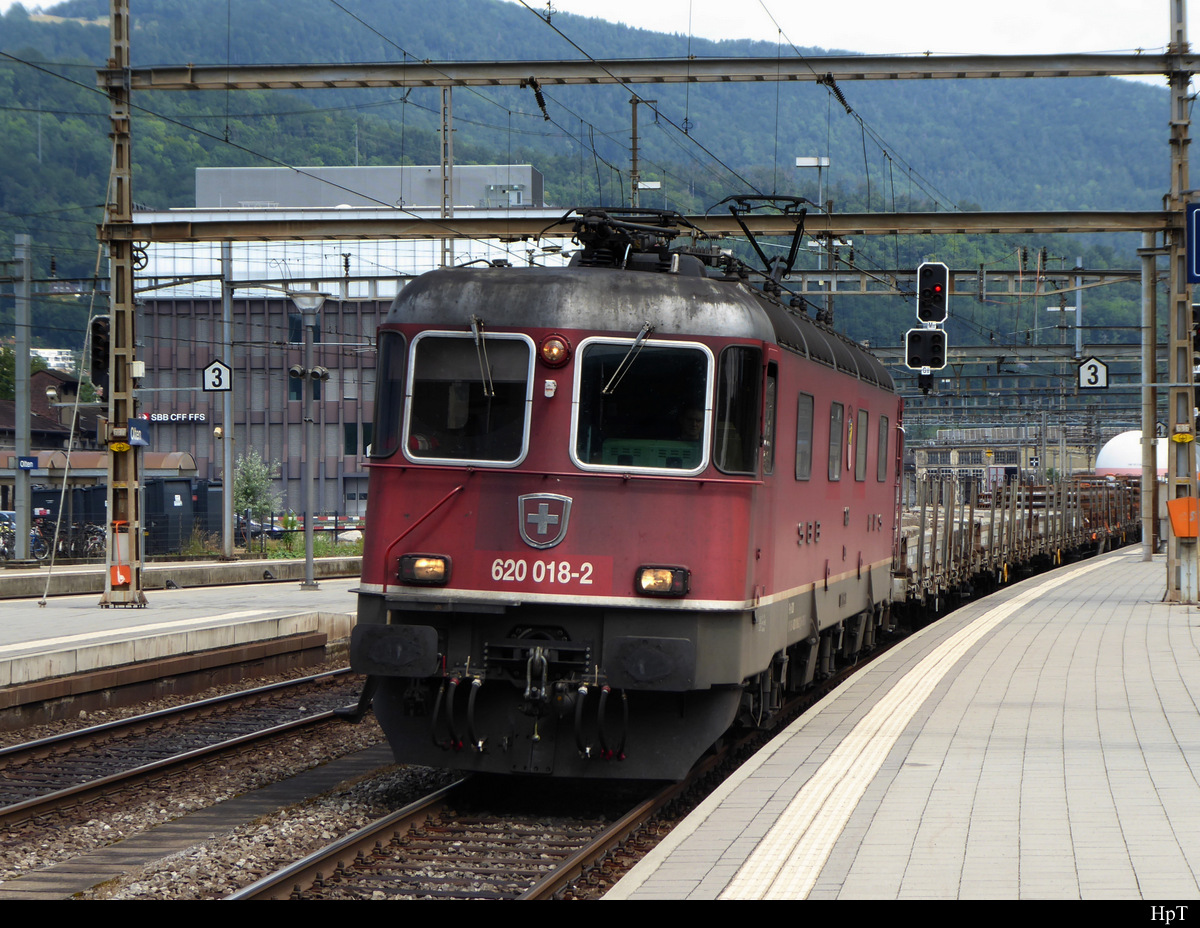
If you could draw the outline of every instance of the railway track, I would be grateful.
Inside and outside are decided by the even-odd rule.
[[[634,835],[689,786],[685,783],[635,793],[621,785],[619,798],[610,795],[603,804],[622,803],[620,815],[602,810],[595,797],[580,796],[580,791],[558,793],[548,805],[578,805],[570,811],[546,809],[546,790],[538,788],[497,801],[495,780],[477,776],[454,783],[227,897],[236,900],[263,899],[501,899],[528,900],[554,898]]]
[[[609,885],[671,828],[670,821],[683,816],[750,754],[829,691],[885,651],[885,647],[789,703],[776,726],[730,738],[680,782],[645,786],[615,781],[581,788],[561,781],[538,782],[483,776],[468,777],[404,807],[227,897],[232,900],[283,899],[309,900],[374,899],[478,900],[482,899],[539,900],[594,894],[591,884]]]
[[[358,687],[348,668],[213,698],[18,745],[0,749],[0,825],[10,827],[57,809],[87,803],[107,793],[239,750],[249,750],[266,739],[326,723],[335,718],[334,709],[354,700]]]

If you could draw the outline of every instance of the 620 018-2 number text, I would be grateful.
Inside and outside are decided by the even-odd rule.
[[[527,579],[536,584],[553,584],[566,585],[570,584],[589,585],[593,584],[593,574],[594,568],[591,562],[574,563],[568,560],[536,560],[529,562],[524,559],[498,558],[493,559],[491,567],[491,576],[494,581],[503,582],[524,583]]]

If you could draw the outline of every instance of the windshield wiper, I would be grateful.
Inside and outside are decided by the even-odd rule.
[[[470,318],[478,358],[480,366],[482,383],[485,396],[490,398],[495,396],[494,386],[492,380],[486,353],[486,343],[483,333],[483,320],[473,313]]]
[[[654,327],[649,323],[645,323],[639,333],[608,382],[602,389],[602,395],[609,395],[613,392],[620,381],[632,365],[632,361],[644,346],[644,342],[652,331]]]

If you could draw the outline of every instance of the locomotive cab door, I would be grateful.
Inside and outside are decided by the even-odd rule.
[[[765,346],[766,361],[764,375],[764,383],[762,392],[763,402],[761,417],[762,426],[760,443],[762,451],[761,462],[761,471],[764,478],[773,474],[775,462],[779,356],[779,349],[775,346]]]

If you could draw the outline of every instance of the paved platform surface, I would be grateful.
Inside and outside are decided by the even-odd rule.
[[[142,589],[147,591],[270,581],[302,581],[307,573],[305,561],[299,558],[277,559],[272,558],[258,559],[244,558],[230,561],[198,560],[154,561],[145,566],[142,576]],[[61,564],[0,561],[0,599],[37,599],[54,596],[89,593],[102,594],[105,588],[106,569],[102,564]],[[357,576],[361,575],[361,556],[315,558],[314,577],[318,580],[335,577]]]
[[[350,591],[358,585],[358,578],[320,579],[317,590],[306,590],[294,581],[261,582],[234,586],[211,586],[147,591],[148,605],[142,608],[101,608],[97,592],[47,597],[43,606],[39,598],[7,599],[0,603],[0,688],[174,655],[186,654],[300,634],[324,632],[332,642],[350,636],[357,601]],[[0,573],[0,587],[7,578]],[[213,572],[213,583],[221,578]]]
[[[977,601],[925,629],[868,666],[751,760],[608,893],[612,899],[1150,899],[1186,901],[1200,897],[1200,609],[1162,603],[1166,571],[1161,557],[1146,563],[1135,546],[1034,578]]]

